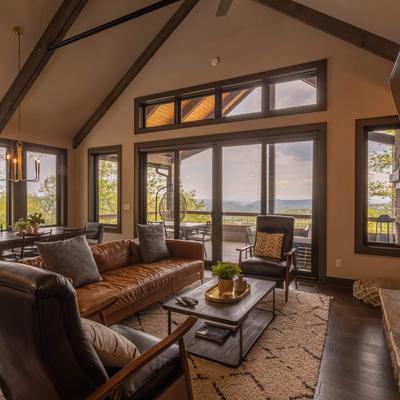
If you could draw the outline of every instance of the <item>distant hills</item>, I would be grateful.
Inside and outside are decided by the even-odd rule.
[[[276,212],[288,210],[296,210],[300,209],[304,211],[311,211],[312,207],[312,200],[310,199],[289,200],[277,199],[276,204]],[[223,211],[230,212],[259,212],[260,208],[260,201],[251,202],[249,203],[237,201],[233,201],[225,200],[223,203]],[[203,199],[207,210],[211,210],[212,206],[212,201],[209,199]]]

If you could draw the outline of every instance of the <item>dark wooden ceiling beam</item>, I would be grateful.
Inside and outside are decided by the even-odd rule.
[[[80,144],[124,91],[127,87],[136,77],[159,49],[167,40],[195,6],[199,0],[185,0],[181,6],[177,10],[167,22],[146,48],[140,55],[129,69],[105,98],[95,111],[86,122],[80,130],[74,137],[73,142],[73,147],[77,148]]]
[[[397,106],[398,114],[400,117],[400,52],[390,77],[390,83],[392,92],[396,106]]]
[[[367,31],[343,21],[291,0],[254,0],[259,3],[285,14],[329,34],[384,58],[391,61],[395,61],[400,50],[400,45],[397,43]]]
[[[86,4],[88,0],[64,0],[26,61],[10,87],[0,103],[0,133],[4,128],[44,68],[47,63],[53,55],[53,51],[48,51],[48,46],[52,43],[61,40],[66,34]]]

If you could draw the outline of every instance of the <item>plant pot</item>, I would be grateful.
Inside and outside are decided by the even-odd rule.
[[[218,279],[218,290],[221,296],[224,292],[233,292],[234,283],[233,279]]]
[[[38,223],[34,223],[32,226],[34,233],[37,233],[39,230],[39,225]]]
[[[31,234],[33,231],[33,227],[29,225],[26,229],[26,233],[29,234]]]

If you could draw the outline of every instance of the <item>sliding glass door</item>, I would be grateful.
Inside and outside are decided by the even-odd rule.
[[[198,145],[176,145],[164,150],[141,149],[139,153],[143,193],[140,202],[143,211],[139,213],[141,223],[163,224],[166,237],[200,241],[204,244],[206,261],[213,262],[220,260],[238,262],[238,255],[236,249],[255,242],[256,232],[256,216],[262,214],[288,215],[295,217],[294,245],[297,249],[298,267],[303,275],[317,276],[318,260],[323,251],[320,231],[324,232],[323,202],[324,178],[318,171],[322,171],[324,163],[321,153],[322,146],[316,133],[298,137],[294,135],[288,136],[261,137],[252,140],[216,141]]]
[[[249,145],[223,146],[222,151],[222,254],[224,261],[238,262],[238,254],[236,248],[253,243],[252,236],[254,232],[255,223],[257,215],[261,214],[262,184],[262,144],[253,144]]]

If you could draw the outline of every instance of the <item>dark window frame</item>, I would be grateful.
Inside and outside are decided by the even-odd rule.
[[[23,142],[23,157],[24,173],[26,173],[26,155],[27,151],[56,155],[57,159],[56,164],[56,169],[57,211],[56,226],[65,226],[68,224],[68,200],[67,163],[68,153],[67,149],[27,142]],[[13,183],[9,181],[7,183],[7,226],[13,225],[19,218],[27,218],[27,182]],[[7,153],[16,147],[17,140],[1,139],[0,146],[7,148]],[[48,226],[54,226],[56,225],[45,225]]]
[[[110,146],[91,148],[88,149],[88,217],[91,222],[98,222],[98,202],[97,195],[98,191],[97,184],[97,157],[101,155],[113,154],[117,154],[118,160],[118,196],[117,203],[118,207],[117,218],[117,224],[104,224],[106,232],[121,233],[122,193],[122,145],[113,145],[115,146]]]
[[[213,147],[214,153],[221,151],[221,146],[259,143],[268,141],[268,143],[295,142],[305,140],[316,140],[313,157],[315,163],[313,169],[313,177],[315,184],[315,193],[313,193],[313,234],[314,241],[312,250],[315,255],[316,274],[321,281],[326,280],[326,245],[327,237],[326,233],[327,215],[327,123],[317,123],[313,124],[261,129],[178,138],[139,142],[134,144],[134,208],[133,223],[135,228],[138,223],[146,224],[146,202],[144,193],[146,193],[146,154],[169,151],[177,153],[181,150],[206,147]],[[214,212],[213,220],[218,224],[222,215],[219,207],[213,204]],[[222,164],[214,163],[213,168],[213,176],[221,174]],[[213,180],[214,193],[220,192],[217,196],[213,198],[215,202],[221,195],[217,180]],[[179,187],[179,167],[175,171],[175,187]],[[266,187],[266,175],[262,176],[263,185],[262,192],[270,191],[271,189]],[[267,204],[262,202],[261,209],[262,213],[266,212]],[[265,165],[262,169],[262,175],[267,173]],[[213,255],[218,254],[213,247]],[[218,233],[221,240],[222,231]],[[178,230],[174,233],[178,238]],[[179,225],[176,220],[175,227]],[[179,165],[179,159],[175,162]]]
[[[315,61],[253,74],[180,89],[135,98],[134,105],[134,133],[139,134],[191,127],[266,118],[278,116],[323,111],[327,110],[327,59]],[[270,88],[272,83],[294,80],[310,75],[317,76],[317,103],[312,105],[299,106],[275,110],[270,108]],[[249,86],[258,86],[262,85],[261,101],[262,111],[232,116],[222,116],[222,102],[221,97],[223,91]],[[182,98],[195,97],[214,93],[215,97],[215,117],[196,121],[180,122],[181,111],[180,104]],[[150,127],[145,127],[145,106],[161,103],[175,101],[175,120],[173,124]]]
[[[398,116],[387,116],[374,118],[356,120],[355,151],[355,179],[355,253],[364,254],[385,256],[400,257],[400,246],[395,246],[392,244],[388,244],[372,242],[368,242],[368,228],[367,230],[368,217],[368,132],[373,130],[388,129],[400,129],[400,122]]]

